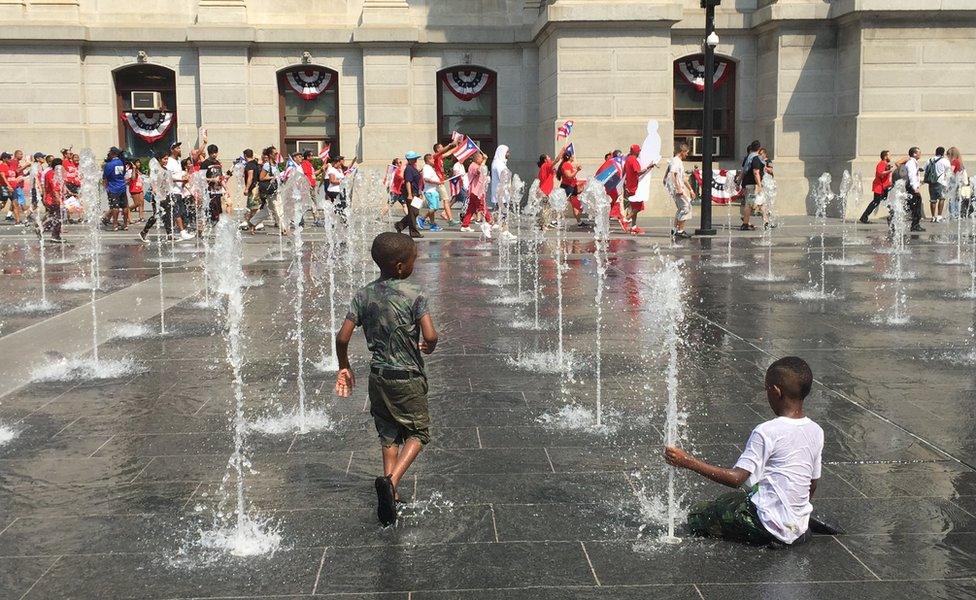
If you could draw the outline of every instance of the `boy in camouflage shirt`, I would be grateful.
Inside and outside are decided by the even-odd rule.
[[[362,326],[372,356],[368,386],[370,409],[382,446],[384,476],[375,478],[375,485],[378,501],[377,516],[384,526],[394,524],[397,516],[395,504],[399,499],[395,490],[406,471],[429,440],[428,385],[422,354],[431,354],[439,340],[427,307],[427,299],[418,288],[406,281],[412,272],[417,255],[417,248],[410,236],[388,232],[379,234],[373,241],[370,254],[381,271],[381,277],[357,291],[345,320],[336,336],[336,345],[339,367],[335,389],[338,397],[349,397],[356,382],[348,360],[348,345],[356,326]]]

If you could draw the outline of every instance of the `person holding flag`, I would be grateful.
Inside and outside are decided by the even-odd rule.
[[[432,165],[437,176],[440,180],[440,183],[436,185],[436,191],[439,196],[439,203],[442,208],[442,214],[451,226],[455,226],[459,225],[459,221],[454,221],[451,209],[451,205],[452,197],[449,193],[446,184],[447,178],[445,174],[444,163],[445,156],[453,153],[459,145],[459,141],[452,141],[451,145],[445,146],[440,143],[434,144],[433,148]]]
[[[638,158],[641,151],[641,145],[633,144],[623,166],[624,192],[624,198],[627,205],[627,218],[630,223],[629,232],[633,235],[640,235],[645,232],[637,224],[638,215],[644,208],[644,202],[630,201],[636,194],[640,178],[642,177],[655,166],[653,163],[642,169]]]
[[[583,211],[582,203],[579,198],[580,182],[579,175],[581,172],[581,167],[576,163],[575,158],[574,146],[571,142],[566,148],[564,152],[560,168],[561,182],[561,188],[565,191],[568,201],[572,207],[574,216],[577,222],[578,228],[585,228],[590,225],[582,219]]]
[[[604,185],[605,191],[608,196],[611,200],[609,211],[609,216],[617,220],[621,227],[626,233],[629,229],[629,223],[625,221],[620,209],[618,188],[622,179],[624,160],[619,150],[615,150],[606,154],[604,163],[598,170],[594,178]]]
[[[570,120],[567,120],[558,128],[557,133],[557,140],[562,140],[567,138],[571,135],[574,125],[574,121]]]

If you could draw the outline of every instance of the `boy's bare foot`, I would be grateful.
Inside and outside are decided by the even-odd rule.
[[[377,495],[377,515],[379,520],[384,527],[395,524],[397,518],[397,514],[395,504],[396,491],[389,476],[385,476],[376,478],[374,483]]]

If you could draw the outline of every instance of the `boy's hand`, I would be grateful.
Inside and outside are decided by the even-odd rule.
[[[676,467],[683,467],[688,463],[690,456],[685,452],[679,448],[670,446],[666,446],[664,455],[667,463]]]
[[[345,398],[349,397],[355,385],[355,376],[351,369],[340,369],[336,377],[335,392],[338,397]]]
[[[428,355],[434,353],[434,346],[427,343],[427,341],[422,338],[418,341],[418,346],[421,352]]]

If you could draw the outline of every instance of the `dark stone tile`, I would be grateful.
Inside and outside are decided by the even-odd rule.
[[[888,498],[815,499],[815,513],[825,518],[832,524],[836,524],[849,534],[894,533],[929,533],[976,532],[976,517],[946,500],[914,497]]]
[[[158,597],[161,589],[169,597],[258,596],[312,592],[322,553],[320,549],[277,552],[274,556],[245,559],[229,558],[187,566],[172,562],[171,557],[150,554],[68,556],[62,557],[28,594],[29,599],[67,598],[101,600],[105,598],[120,599]]]
[[[952,581],[844,582],[840,583],[744,584],[740,585],[702,584],[697,587],[702,593],[704,600],[735,600],[743,598],[788,598],[798,600],[831,600],[839,598],[857,598],[861,600],[912,600],[920,598],[935,600],[959,600],[976,598],[976,582],[962,580]]]
[[[855,556],[882,579],[894,580],[938,578],[971,578],[976,576],[976,563],[972,558],[976,550],[976,533],[916,534],[890,533],[882,535],[847,535],[837,537]]]
[[[57,560],[56,556],[48,557],[0,558],[0,598],[7,600],[19,600],[28,590]]]
[[[328,549],[317,593],[380,591],[441,590],[457,590],[563,585],[591,585],[593,579],[580,545],[576,543],[488,543],[484,544],[452,544],[417,547],[400,546]]]
[[[606,585],[751,582],[800,581],[837,581],[874,579],[870,572],[851,558],[831,537],[814,537],[810,544],[785,552],[761,549],[717,540],[687,539],[676,545],[656,543],[637,547],[631,542],[590,542],[586,547],[598,577]]]
[[[663,585],[658,586],[620,587],[566,587],[514,589],[468,590],[462,592],[448,591],[424,591],[414,592],[411,597],[416,600],[597,600],[645,600],[649,598],[664,600],[702,600],[693,586],[683,585]]]
[[[522,505],[500,504],[493,505],[500,541],[539,541],[637,540],[642,523],[634,502],[623,504],[601,503],[576,505],[567,503]]]

